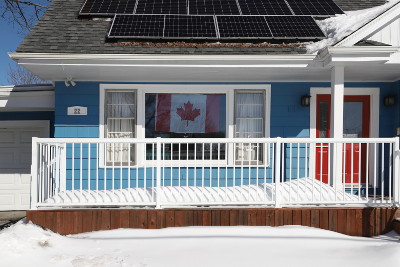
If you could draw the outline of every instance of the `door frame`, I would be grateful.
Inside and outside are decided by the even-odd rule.
[[[344,95],[370,95],[370,121],[369,138],[375,138],[379,137],[379,119],[380,87],[349,87],[344,87]],[[310,90],[311,99],[310,104],[310,138],[316,138],[316,128],[317,122],[316,118],[317,108],[317,94],[331,94],[331,87],[311,87]],[[310,145],[310,174],[315,173],[315,169],[316,151],[315,145]],[[370,167],[372,162],[373,158],[368,155]]]

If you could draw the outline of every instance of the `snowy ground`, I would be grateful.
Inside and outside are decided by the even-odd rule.
[[[170,228],[158,230],[121,229],[115,230],[94,232],[64,237],[42,229],[32,224],[19,223],[0,232],[0,266],[12,267],[17,266],[37,266],[43,267],[50,266],[54,267],[63,266],[85,267],[92,266],[108,267],[119,266],[227,266],[294,266],[299,267],[308,266],[338,266],[342,267],[347,266],[400,266],[400,245],[399,236],[395,235],[376,238],[368,238],[352,237],[328,231],[299,226],[267,227],[194,227]]]

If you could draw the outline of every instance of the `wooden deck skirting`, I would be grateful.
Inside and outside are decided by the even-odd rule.
[[[231,209],[163,209],[159,210],[149,209],[79,209],[73,210],[69,209],[53,210],[33,210],[27,211],[27,220],[48,229],[63,235],[102,230],[125,228],[157,229],[168,227],[199,226],[235,226],[239,225],[262,226],[303,225],[329,230],[353,236],[372,236],[385,233],[394,229],[394,219],[400,216],[400,211],[396,208],[282,208],[278,209],[268,208],[235,208]]]

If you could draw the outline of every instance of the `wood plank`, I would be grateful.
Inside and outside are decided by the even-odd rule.
[[[221,226],[221,211],[219,210],[212,210],[211,213],[211,222],[212,226]]]
[[[293,210],[291,209],[283,209],[283,225],[293,225]]]
[[[248,213],[247,209],[245,209],[241,208],[240,210],[239,208],[239,224],[237,225],[246,225],[247,227],[248,223]]]
[[[185,226],[193,226],[194,224],[193,225],[194,219],[194,214],[192,210],[187,210],[185,213]]]
[[[317,209],[312,209],[311,212],[311,219],[310,217],[311,223],[311,227],[319,228],[320,226],[320,217],[319,210]]]
[[[236,208],[235,210],[230,210],[229,213],[229,225],[234,226],[240,225],[239,224],[239,212]]]
[[[175,227],[175,212],[171,210],[167,210],[166,212],[165,210],[165,226],[168,227]]]
[[[73,217],[73,212],[71,211],[64,211],[63,214],[63,225],[62,234],[65,235],[72,234],[73,232],[74,227],[73,222],[74,224]]]
[[[345,234],[347,233],[347,215],[346,210],[340,209],[338,209],[337,214],[337,221],[338,227],[337,232]]]
[[[230,224],[230,210],[221,210],[221,226],[229,226]]]
[[[311,226],[311,210],[309,209],[303,209],[301,210],[302,214],[302,225],[305,226]]]
[[[64,226],[63,217],[63,213],[60,211],[55,211],[56,215],[56,228],[54,232],[61,234],[62,234],[63,230],[63,224]],[[92,227],[90,224],[90,228],[92,229]]]
[[[209,226],[213,225],[211,223],[211,211],[209,210],[204,210],[202,213],[202,225],[205,226]]]
[[[265,225],[268,226],[275,226],[275,213],[274,209],[267,209],[265,213],[266,223]]]
[[[355,210],[353,209],[348,209],[347,211],[346,228],[346,234],[349,235],[354,236],[355,234]]]
[[[328,224],[329,222],[328,229],[332,231],[337,231],[338,227],[338,214],[337,209],[329,209],[328,212],[329,219]]]
[[[320,215],[319,222],[319,227],[322,229],[329,230],[329,210],[327,209],[320,209],[319,212],[319,217]]]
[[[247,214],[248,216],[247,221],[248,219],[248,225],[251,226],[257,226],[257,210],[254,209],[250,209]]]
[[[166,222],[165,211],[161,210],[156,210],[157,221],[156,222],[156,228],[159,229],[165,228]]]
[[[297,209],[293,209],[292,215],[293,221],[293,225],[302,225],[302,212],[301,210],[296,208]]]
[[[362,236],[363,234],[363,229],[362,224],[363,226],[362,211],[364,210],[360,209],[356,209],[355,212],[355,228],[354,235],[357,236]]]
[[[185,212],[181,210],[176,210],[175,213],[175,226],[178,227],[186,226],[185,223]]]
[[[98,230],[109,230],[111,227],[111,214],[110,210],[101,210],[100,213],[100,220],[99,225],[100,229]]]
[[[134,228],[147,229],[148,225],[147,210],[141,210],[137,209],[139,210],[131,210],[130,213],[130,228]]]
[[[83,218],[83,213],[80,211],[74,211],[72,212],[73,220],[73,234],[82,233],[83,225],[82,226]]]
[[[374,223],[375,221],[374,235],[380,235],[381,233],[381,209],[377,208],[373,209],[375,210],[375,214]]]
[[[93,214],[92,216],[93,211],[91,210],[84,210],[86,211],[82,212],[82,232],[89,232],[93,231],[92,224]]]
[[[155,210],[148,210],[147,214],[148,218],[148,223],[147,225],[148,229],[157,229],[157,211]]]
[[[265,226],[266,224],[266,218],[265,213],[266,213],[265,209],[258,209],[257,212],[257,225],[260,226]]]
[[[276,209],[275,212],[275,220],[274,225],[277,226],[282,226],[283,224],[283,210],[281,209]]]

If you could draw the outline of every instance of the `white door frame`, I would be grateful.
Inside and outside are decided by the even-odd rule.
[[[380,92],[380,88],[376,87],[371,87],[365,88],[357,87],[353,88],[346,87],[344,90],[344,95],[370,95],[370,128],[369,137],[374,138],[379,137],[379,110]],[[316,138],[316,128],[317,96],[319,94],[331,94],[331,87],[311,87],[310,90],[311,99],[310,104],[310,138]],[[315,157],[316,153],[315,145],[310,145],[310,169],[309,173],[311,177],[315,174]],[[373,152],[370,148],[369,163],[371,167],[371,160],[373,160],[371,156]],[[370,172],[373,172],[372,167]]]

